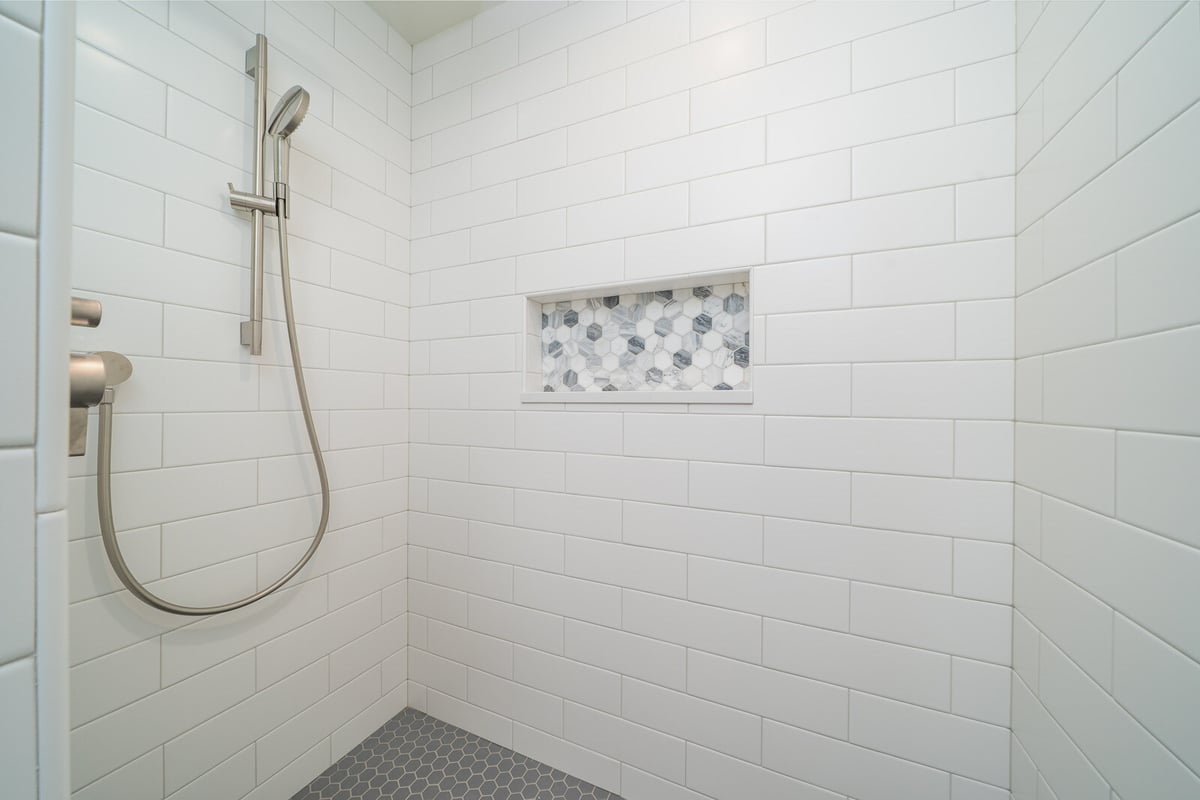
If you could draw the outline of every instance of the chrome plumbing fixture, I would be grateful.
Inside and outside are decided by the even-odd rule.
[[[112,415],[113,385],[129,377],[133,367],[117,354],[97,354],[108,377],[99,400],[98,483],[99,520],[104,547],[119,579],[132,594],[150,606],[172,614],[198,616],[223,613],[245,607],[274,593],[299,573],[311,560],[326,533],[330,508],[330,486],[305,384],[294,314],[287,238],[289,138],[306,116],[310,95],[298,85],[286,91],[268,121],[266,116],[267,38],[259,33],[255,45],[246,52],[246,72],[255,79],[255,185],[253,193],[238,192],[229,184],[231,206],[250,212],[253,227],[251,297],[251,319],[241,322],[241,342],[250,347],[252,356],[262,354],[263,243],[264,214],[277,217],[283,302],[294,376],[303,417],[320,484],[322,508],[316,532],[306,552],[284,575],[256,593],[229,603],[210,606],[185,606],[168,601],[151,592],[132,574],[120,551],[113,521],[111,487]],[[264,148],[266,135],[275,138],[275,197],[264,196]],[[86,436],[86,412],[84,408],[84,436]]]

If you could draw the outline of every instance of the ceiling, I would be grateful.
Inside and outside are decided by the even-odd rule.
[[[369,4],[397,31],[411,44],[415,44],[464,20],[468,19],[499,3],[476,0],[369,0]]]

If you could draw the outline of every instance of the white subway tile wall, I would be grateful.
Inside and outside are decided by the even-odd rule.
[[[223,602],[271,583],[302,555],[320,515],[316,478],[291,375],[272,222],[267,226],[265,355],[252,359],[238,341],[238,323],[248,312],[250,221],[228,207],[225,182],[251,187],[253,82],[244,72],[244,53],[259,32],[269,36],[269,108],[289,85],[300,83],[312,94],[310,113],[293,137],[291,259],[302,355],[333,491],[329,534],[313,562],[280,595],[225,617],[197,620],[152,613],[121,591],[97,539],[94,429],[87,458],[71,464],[72,789],[76,798],[287,798],[407,703],[408,336],[411,49],[364,3],[95,3],[78,6],[74,287],[105,304],[101,327],[71,333],[74,349],[124,351],[134,363],[134,378],[117,392],[114,434],[114,504],[124,550],[136,574],[167,597],[186,602]],[[0,51],[14,59],[20,48],[6,44]],[[35,66],[5,71],[37,75]],[[0,681],[9,708],[10,680]],[[0,17],[0,37],[13,25]]]
[[[505,3],[414,47],[409,625],[412,705],[637,800],[768,797],[953,800],[1007,796],[1012,556],[1014,195],[1016,10],[1013,3],[599,2]],[[520,405],[524,295],[651,280],[707,270],[752,269],[754,405]]]
[[[35,548],[41,527],[65,515],[40,513],[35,501],[35,411],[37,407],[38,211],[41,94],[40,90],[42,2],[0,4],[0,67],[6,76],[0,89],[0,104],[6,106],[5,145],[0,154],[0,179],[5,187],[0,198],[0,266],[4,288],[0,295],[0,337],[6,343],[0,355],[0,368],[7,376],[0,384],[0,543],[0,607],[7,609],[0,620],[0,705],[7,710],[0,718],[0,774],[5,775],[5,793],[17,800],[35,800],[38,796],[38,767],[35,658]]]
[[[1200,599],[1195,475],[1200,467],[1197,316],[1196,261],[1200,198],[1195,143],[1200,124],[1200,3],[1190,2],[1019,3],[1016,211],[1017,232],[1015,483],[1016,487],[1011,785],[1014,799],[1200,796],[1200,758],[1191,711],[1200,703],[1200,639],[1196,637],[1195,610]]]

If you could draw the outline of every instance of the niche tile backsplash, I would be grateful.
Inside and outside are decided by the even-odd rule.
[[[547,303],[541,307],[541,339],[543,390],[547,392],[654,391],[715,391],[750,389],[750,317],[748,283],[741,282],[639,293],[619,294]]]

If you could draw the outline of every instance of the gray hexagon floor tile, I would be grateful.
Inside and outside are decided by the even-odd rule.
[[[618,796],[411,708],[403,710],[294,796],[291,800],[622,800]]]

